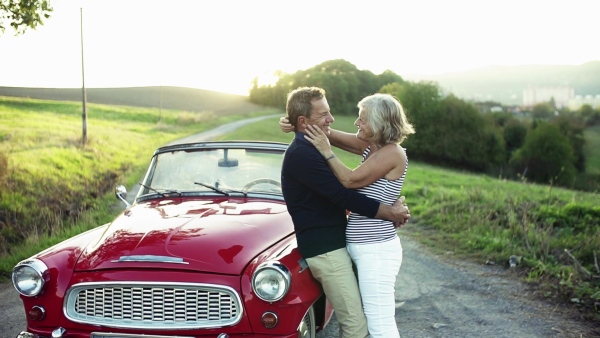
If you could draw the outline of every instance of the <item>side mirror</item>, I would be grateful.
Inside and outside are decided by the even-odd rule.
[[[115,196],[124,203],[125,203],[128,208],[131,205],[127,202],[126,197],[127,199],[127,189],[122,185],[120,185],[115,188]]]

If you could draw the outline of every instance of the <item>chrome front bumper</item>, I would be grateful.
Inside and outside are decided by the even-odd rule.
[[[51,338],[62,338],[66,332],[65,328],[60,327],[52,331]],[[21,331],[16,337],[17,338],[40,338],[40,336],[36,334],[33,334],[25,331]]]
[[[26,332],[21,332],[15,337],[18,338],[38,338],[39,336]]]

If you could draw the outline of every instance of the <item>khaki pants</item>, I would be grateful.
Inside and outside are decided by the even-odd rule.
[[[368,336],[367,322],[363,310],[357,280],[353,271],[351,260],[346,248],[342,248],[324,254],[306,259],[308,265],[314,278],[322,284],[326,296],[332,305],[340,326],[340,338],[364,338]]]

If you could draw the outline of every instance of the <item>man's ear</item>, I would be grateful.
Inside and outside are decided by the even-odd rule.
[[[297,127],[299,128],[306,129],[306,117],[304,116],[299,116],[297,120]]]

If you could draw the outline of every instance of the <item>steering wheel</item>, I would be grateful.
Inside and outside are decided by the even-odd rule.
[[[259,184],[271,184],[276,186],[281,189],[281,183],[278,181],[273,179],[267,178],[260,178],[251,181],[244,186],[242,190],[247,191],[252,187]]]

